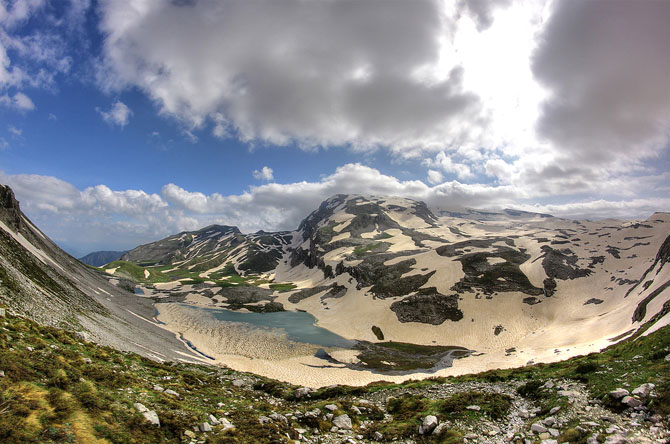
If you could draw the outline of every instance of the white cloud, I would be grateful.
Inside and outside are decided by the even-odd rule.
[[[266,166],[264,166],[260,171],[258,170],[254,170],[253,173],[253,177],[258,180],[271,181],[272,181],[274,177],[273,174],[273,169]]]
[[[11,97],[7,94],[0,95],[0,105],[7,106],[5,107],[16,109],[20,111],[27,111],[34,110],[35,106],[31,99],[26,95],[20,92],[17,92]]]
[[[78,246],[81,250],[100,248],[128,248],[185,230],[192,230],[214,223],[234,225],[245,231],[295,229],[299,223],[325,199],[337,193],[406,197],[424,201],[431,206],[444,208],[465,207],[488,209],[514,208],[576,218],[593,217],[647,218],[653,211],[670,211],[670,199],[666,198],[668,176],[628,178],[636,186],[655,191],[659,197],[635,198],[589,198],[566,196],[552,204],[543,203],[543,190],[528,191],[513,184],[494,185],[468,184],[452,181],[431,186],[417,180],[401,180],[360,164],[346,164],[316,182],[270,183],[251,187],[245,192],[235,195],[209,194],[187,190],[175,184],[166,184],[158,195],[140,190],[112,190],[103,184],[79,190],[69,183],[50,176],[0,174],[0,182],[12,186],[26,213],[51,236],[70,246]],[[611,182],[612,187],[620,186]]]
[[[305,2],[301,0],[268,1],[260,8],[253,2],[204,0],[196,2],[101,1],[101,29],[105,35],[104,59],[99,72],[99,82],[110,90],[134,85],[145,91],[159,106],[161,113],[174,116],[191,130],[210,124],[215,137],[227,137],[232,134],[245,141],[259,141],[282,145],[295,142],[304,147],[350,144],[357,148],[388,146],[398,152],[440,147],[469,140],[470,129],[480,120],[478,98],[462,89],[463,71],[455,64],[437,76],[421,77],[416,73],[438,63],[442,37],[450,35],[452,19],[444,14],[439,3],[432,0],[419,0],[412,2]]]
[[[427,179],[429,183],[434,184],[438,184],[443,182],[444,178],[442,173],[436,170],[428,170]]]
[[[0,138],[0,150],[4,150],[8,149],[10,145],[9,144],[6,140],[5,138]]]
[[[11,125],[9,127],[8,125],[8,130],[13,136],[17,137],[21,137],[22,135],[22,130]]]
[[[110,110],[106,111],[96,108],[96,110],[108,124],[118,126],[122,128],[128,124],[130,119],[133,113],[129,107],[119,100],[117,100],[112,106]]]
[[[454,175],[461,179],[467,179],[473,177],[474,175],[469,166],[462,162],[454,161],[452,157],[456,156],[454,153],[448,154],[441,150],[433,159],[428,158],[424,160],[424,164],[430,167],[437,168]]]

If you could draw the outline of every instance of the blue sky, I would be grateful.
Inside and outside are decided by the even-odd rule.
[[[294,228],[318,203],[333,193],[392,194],[423,200],[436,207],[516,208],[578,218],[641,218],[670,209],[670,74],[669,2],[611,1],[575,2],[546,0],[473,2],[405,1],[334,2],[195,0],[191,2],[0,0],[0,182],[12,185],[27,215],[75,256],[99,249],[124,249],[180,231],[215,223],[238,225],[245,231]]]

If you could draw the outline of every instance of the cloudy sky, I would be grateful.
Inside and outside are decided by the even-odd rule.
[[[0,181],[13,187],[27,215],[75,256],[99,249],[124,249],[174,233],[216,222],[239,226],[243,231],[291,229],[324,199],[335,193],[397,195],[420,199],[436,207],[516,208],[575,218],[643,218],[670,207],[670,1],[599,1],[257,0],[0,0]]]

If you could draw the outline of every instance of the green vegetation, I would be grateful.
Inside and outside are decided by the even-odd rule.
[[[360,256],[367,252],[371,251],[377,248],[383,244],[380,243],[370,243],[370,244],[358,246],[359,247],[354,248],[353,253],[354,256]]]
[[[646,382],[656,383],[656,396],[645,401],[650,413],[670,414],[670,363],[664,360],[670,350],[670,328],[666,327],[645,337],[640,336],[612,346],[601,353],[578,357],[562,362],[448,378],[435,378],[398,384],[379,382],[363,387],[330,386],[315,391],[308,400],[296,400],[296,386],[225,369],[193,364],[158,363],[131,353],[126,353],[82,341],[70,332],[40,325],[24,318],[8,315],[0,320],[0,368],[5,374],[0,380],[0,443],[51,443],[138,444],[162,442],[171,443],[188,442],[187,431],[206,421],[209,414],[227,417],[237,428],[224,432],[220,426],[207,435],[200,435],[205,443],[266,443],[286,441],[286,434],[296,440],[295,427],[314,427],[326,433],[333,424],[318,417],[294,424],[278,421],[260,426],[257,417],[275,412],[284,414],[298,410],[305,412],[332,403],[337,405],[337,414],[350,414],[356,429],[367,418],[375,423],[357,432],[369,438],[377,431],[387,439],[410,437],[420,443],[459,442],[464,434],[455,424],[473,424],[486,418],[501,419],[509,413],[511,398],[504,394],[472,389],[432,398],[421,394],[421,389],[445,383],[507,381],[517,381],[519,395],[530,398],[541,407],[538,418],[548,415],[549,406],[565,406],[563,399],[556,399],[556,391],[541,388],[547,380],[567,379],[583,382],[594,397],[606,400],[609,391],[621,386],[634,387]],[[352,400],[381,391],[393,395],[385,404],[394,421],[382,421],[385,413],[374,405],[360,414],[353,411]],[[418,436],[417,431],[422,419],[429,413],[450,424],[440,435]],[[377,344],[377,350],[429,354],[434,348],[400,343]],[[162,427],[151,426],[132,405],[138,401],[158,414]],[[560,441],[580,442],[583,438],[574,427],[563,431]],[[179,397],[154,390],[154,384],[179,392]],[[248,387],[233,386],[232,381],[240,378],[247,380]],[[480,405],[481,411],[467,410],[468,405]]]
[[[289,291],[298,287],[295,284],[291,283],[274,283],[269,285],[270,289],[282,292]]]

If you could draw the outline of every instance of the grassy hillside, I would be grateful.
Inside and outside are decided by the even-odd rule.
[[[615,345],[603,352],[562,362],[453,378],[438,378],[401,384],[376,383],[366,387],[329,387],[311,393],[308,399],[296,399],[300,393],[291,385],[225,369],[195,364],[158,363],[131,353],[125,353],[83,341],[70,332],[40,325],[24,318],[8,315],[0,320],[0,369],[4,374],[0,379],[0,443],[180,443],[198,439],[207,443],[264,443],[285,442],[303,435],[308,438],[329,433],[335,416],[346,414],[352,419],[354,431],[365,439],[411,437],[419,442],[460,442],[470,426],[506,420],[513,403],[531,403],[539,408],[535,420],[549,416],[549,407],[571,408],[566,399],[542,388],[546,381],[583,385],[589,397],[599,401],[615,415],[623,410],[620,402],[613,402],[607,393],[618,387],[633,388],[644,382],[656,383],[655,396],[643,401],[650,414],[670,415],[670,362],[665,358],[670,352],[670,328],[666,327],[648,336]],[[418,436],[416,430],[427,413],[451,425],[438,435]],[[196,427],[208,420],[210,414],[217,418],[226,418],[236,427],[227,430],[216,424],[211,432],[201,432]],[[585,442],[589,434],[579,432],[569,423],[561,432],[560,442]],[[161,427],[149,424],[135,406],[136,402],[157,413]],[[327,405],[334,407],[333,417],[290,415],[293,411],[308,412],[316,408],[328,413]],[[279,415],[262,426],[258,419],[274,412]],[[467,409],[471,405],[479,405],[479,411]]]

